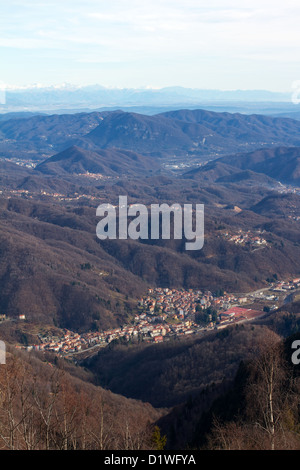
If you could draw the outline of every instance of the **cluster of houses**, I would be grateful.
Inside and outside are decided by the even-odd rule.
[[[88,171],[84,172],[86,173],[79,173],[77,176],[89,178],[93,179],[97,181],[98,180],[102,180],[104,179],[107,180],[112,178],[110,176],[106,176],[100,173],[91,173]],[[116,179],[119,179],[119,177],[116,177]]]
[[[42,196],[46,197],[53,198],[59,201],[74,201],[82,199],[86,199],[93,200],[100,199],[95,196],[87,194],[80,194],[76,193],[72,196],[67,196],[63,194],[54,192],[52,193],[42,190],[36,193],[28,190],[22,189],[13,189],[11,190],[6,190],[5,193],[8,198],[13,197],[24,197],[31,199],[38,195],[38,196]],[[0,192],[2,195],[3,191]]]
[[[94,346],[105,346],[114,340],[122,338],[127,341],[139,335],[144,337],[146,341],[158,343],[163,341],[165,336],[172,335],[192,334],[195,330],[191,329],[192,323],[186,320],[183,324],[178,324],[171,327],[167,324],[150,321],[146,318],[146,315],[140,315],[135,317],[135,324],[97,332],[90,332],[82,334],[77,333],[67,330],[64,331],[64,335],[60,338],[56,337],[44,337],[39,344],[23,347],[27,350],[48,351],[65,355],[72,354],[89,349]]]
[[[277,191],[278,192],[282,194],[300,194],[300,187],[287,187],[281,184],[281,188],[278,188]]]
[[[181,289],[156,288],[148,290],[148,295],[139,301],[139,307],[149,315],[154,315],[163,320],[169,319],[178,320],[182,320],[188,318],[193,321],[196,311],[203,310],[212,307],[217,310],[226,309],[230,307],[232,303],[242,303],[247,301],[247,297],[242,297],[238,298],[234,295],[225,292],[221,292],[214,294],[210,291],[192,290],[194,289],[185,290]]]
[[[26,320],[26,315],[24,314],[20,314],[15,318],[12,319],[11,317],[7,317],[7,315],[5,314],[0,314],[0,322],[9,320],[10,321],[17,321],[17,320],[21,321]]]
[[[259,231],[254,232],[248,231],[246,232],[240,229],[237,233],[232,235],[228,232],[224,232],[224,237],[229,241],[239,245],[247,245],[252,247],[261,246],[267,246],[267,241],[262,237],[263,232]]]
[[[295,279],[284,281],[277,281],[274,285],[270,290],[274,291],[275,292],[284,292],[294,290],[300,288],[300,278],[295,278]]]
[[[145,296],[139,300],[137,312],[132,324],[101,331],[88,332],[83,334],[75,333],[68,330],[64,330],[62,337],[41,337],[39,344],[25,347],[29,350],[49,351],[64,355],[77,353],[98,346],[104,346],[117,339],[128,341],[133,338],[140,338],[148,342],[163,342],[167,337],[189,335],[204,329],[196,323],[195,318],[197,312],[212,307],[218,314],[217,328],[221,328],[234,321],[241,321],[248,320],[264,313],[260,310],[255,310],[243,307],[243,304],[252,303],[251,299],[254,295],[238,296],[221,291],[214,294],[209,291],[160,288],[150,288]],[[270,291],[286,292],[300,287],[300,278],[286,281],[277,281],[270,287]],[[266,299],[273,300],[276,294],[272,295],[264,293]],[[212,322],[207,327],[216,327]]]
[[[207,308],[215,302],[219,302],[221,306],[226,306],[234,297],[227,294],[217,299],[213,296],[211,292],[205,292],[189,290],[163,289],[158,288],[156,289],[149,289],[148,294],[139,301],[139,312],[135,315],[133,324],[101,331],[89,332],[81,334],[65,330],[63,337],[42,337],[39,344],[25,347],[28,350],[49,351],[65,355],[83,351],[97,345],[104,346],[114,340],[122,338],[127,341],[135,337],[143,337],[143,341],[153,342],[158,343],[164,341],[165,338],[171,336],[180,336],[192,334],[199,330],[199,326],[194,322],[197,304],[202,308]]]
[[[295,221],[300,221],[300,216],[292,215],[294,216],[290,215],[287,217]]]

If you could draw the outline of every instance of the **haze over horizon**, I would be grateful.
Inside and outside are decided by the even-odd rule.
[[[104,85],[100,83],[90,83],[90,84],[66,82],[60,82],[48,84],[41,82],[29,82],[21,84],[17,84],[0,82],[0,89],[4,91],[48,90],[68,90],[89,89],[94,88],[106,90],[141,90],[150,91],[173,90],[175,91],[186,90],[206,92],[260,92],[276,94],[291,94],[291,89],[276,91],[264,88],[229,88],[193,87],[186,87],[182,85],[170,84],[166,86],[153,86],[149,85],[139,86],[122,86]]]

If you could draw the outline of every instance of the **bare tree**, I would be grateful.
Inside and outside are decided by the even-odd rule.
[[[296,425],[299,421],[298,413],[300,400],[299,385],[293,376],[284,355],[284,345],[280,338],[272,331],[268,331],[258,349],[246,367],[247,377],[243,383],[243,393],[240,397],[242,406],[238,414],[229,421],[222,422],[218,417],[214,419],[212,429],[208,439],[209,447],[223,449],[265,450],[286,449],[295,449],[300,447],[300,427]]]
[[[54,430],[55,428],[55,406],[58,400],[58,396],[60,388],[61,375],[60,371],[55,370],[50,376],[49,380],[43,384],[39,383],[35,380],[33,386],[33,398],[40,425],[41,437],[43,440],[43,448],[46,450],[50,450],[55,444],[55,438],[56,434]]]
[[[247,412],[255,427],[259,428],[266,433],[269,439],[269,446],[272,451],[276,446],[276,434],[282,433],[282,420],[286,407],[289,394],[289,387],[287,387],[287,370],[283,353],[283,345],[278,336],[274,333],[270,331],[266,336],[264,342],[261,346],[258,356],[252,362],[246,391],[247,407]]]
[[[17,429],[20,424],[20,415],[17,415],[15,405],[18,400],[18,392],[17,379],[20,373],[20,368],[21,366],[19,362],[15,360],[10,360],[5,364],[1,365],[0,390],[1,399],[0,418],[0,436],[2,443],[1,447],[6,449],[13,450],[18,449],[17,434]]]

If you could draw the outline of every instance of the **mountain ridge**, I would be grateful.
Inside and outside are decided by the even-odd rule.
[[[102,175],[103,176],[118,177],[126,175],[136,176],[148,173],[153,173],[160,170],[160,166],[148,157],[140,155],[134,152],[126,150],[110,149],[98,149],[95,151],[84,149],[74,145],[65,150],[47,159],[35,167],[35,171],[43,173],[45,175],[84,175],[89,173]]]
[[[286,146],[300,146],[300,122],[296,120],[258,115],[245,115],[238,113],[215,112],[198,109],[199,110],[184,110],[148,115],[117,110],[113,111],[43,116],[35,116],[24,119],[12,119],[0,122],[0,154],[8,158],[16,157],[34,160],[39,162],[74,145],[94,151],[98,148],[114,148],[128,150],[144,155],[168,160],[177,159],[185,162],[199,160],[215,159],[225,155],[256,150],[260,148]]]

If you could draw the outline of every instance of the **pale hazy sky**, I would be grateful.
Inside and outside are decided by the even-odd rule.
[[[203,1],[198,0],[47,0],[43,2],[32,0],[0,0],[0,47],[1,81],[8,85],[23,85],[37,83],[48,85],[65,82],[84,85],[93,84],[115,87],[160,87],[177,85],[194,88],[225,89],[263,89],[275,91],[289,91],[294,81],[300,80],[300,4],[299,0],[254,0],[250,1],[218,0]]]

